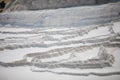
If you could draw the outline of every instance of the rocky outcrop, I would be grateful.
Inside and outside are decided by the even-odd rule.
[[[4,25],[5,24],[10,24],[16,26],[16,25],[19,26],[25,26],[42,27],[65,27],[63,26],[68,27],[75,27],[91,25],[102,24],[107,23],[111,21],[119,18],[120,16],[119,17],[120,9],[120,4],[118,3],[114,3],[116,4],[109,4],[97,6],[92,6],[80,7],[68,8],[52,10],[48,10],[34,11],[28,11],[30,12],[24,11],[18,12],[4,13],[0,14],[0,23]]]
[[[7,11],[11,11],[26,10],[33,10],[48,9],[53,9],[60,8],[71,7],[76,6],[87,5],[91,5],[102,4],[110,2],[110,0],[12,0],[12,1],[7,7],[6,5],[5,11],[7,8]],[[114,0],[116,1],[118,0]]]

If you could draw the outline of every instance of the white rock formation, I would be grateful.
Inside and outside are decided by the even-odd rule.
[[[51,27],[76,27],[90,25],[101,24],[108,23],[113,20],[118,19],[120,14],[120,3],[116,3],[114,4],[109,4],[97,6],[88,6],[82,7],[68,8],[64,9],[50,10],[34,11],[28,11],[28,12],[26,11],[18,12],[4,13],[0,14],[0,23],[3,24],[11,24],[15,26],[25,26],[48,27],[48,26]]]
[[[1,13],[0,16],[0,75],[3,75],[0,80],[7,80],[9,79],[14,80],[18,80],[22,78],[24,80],[28,79],[30,80],[32,79],[37,80],[41,79],[46,80],[54,80],[59,79],[66,80],[66,76],[71,78],[67,78],[69,80],[83,79],[89,80],[94,78],[100,80],[106,79],[111,80],[115,80],[112,78],[119,80],[120,70],[120,42],[120,18],[119,14],[120,10],[119,2],[115,4],[108,4],[97,6],[89,6],[69,8],[64,9],[48,10],[30,11],[26,11],[6,13]],[[65,74],[60,76],[55,74]],[[41,73],[34,73],[39,72]]]

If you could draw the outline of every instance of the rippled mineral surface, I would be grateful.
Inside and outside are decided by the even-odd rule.
[[[0,80],[120,80],[120,3],[111,3],[107,4],[92,6],[86,6],[70,8],[65,8],[53,10],[49,10],[27,11],[20,11],[0,13]]]

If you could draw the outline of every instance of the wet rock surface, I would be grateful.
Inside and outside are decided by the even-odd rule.
[[[10,11],[26,10],[33,10],[48,9],[54,9],[59,8],[72,7],[76,6],[89,5],[94,5],[103,4],[115,1],[120,1],[118,0],[33,0],[35,1],[31,0],[12,0],[11,3],[9,3],[6,7],[7,10]]]

